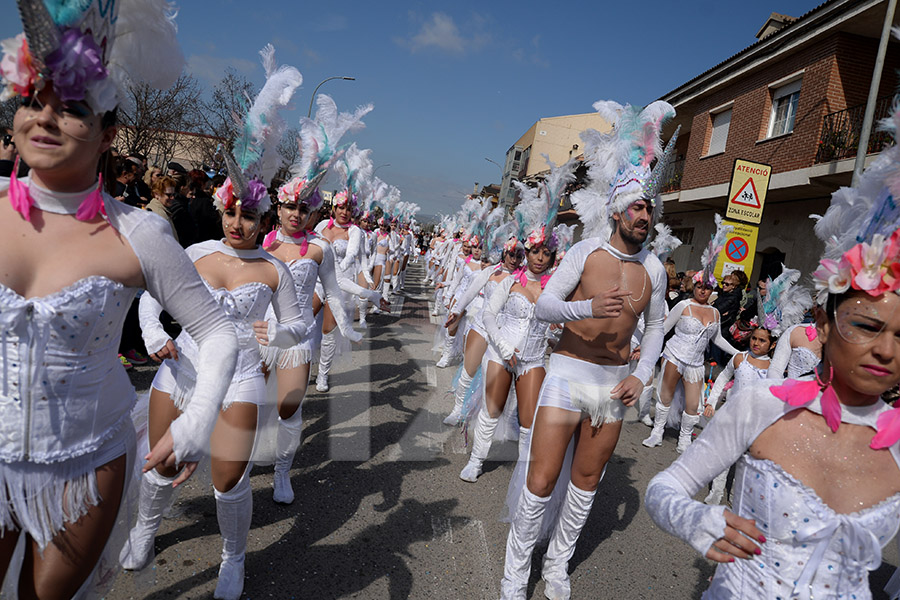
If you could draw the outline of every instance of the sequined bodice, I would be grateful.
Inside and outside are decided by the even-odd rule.
[[[331,243],[335,257],[336,262],[339,263],[344,260],[347,250],[349,244],[349,240],[339,238],[332,241]]]
[[[805,347],[801,346],[792,348],[790,357],[787,368],[788,378],[795,379],[814,370],[821,360],[813,351]]]
[[[311,307],[311,299],[317,282],[319,265],[314,259],[308,258],[302,258],[289,263],[288,267],[291,273],[301,308]]]
[[[704,354],[710,342],[715,338],[720,325],[718,319],[714,319],[705,325],[701,320],[689,313],[691,306],[689,305],[680,317],[674,327],[674,334],[666,344],[666,352],[688,365],[695,366],[703,364]]]
[[[764,368],[760,368],[750,363],[746,355],[744,359],[734,372],[734,385],[733,389],[738,390],[746,386],[755,381],[760,381],[766,379],[768,369]]]
[[[137,290],[101,276],[90,276],[45,297],[26,299],[0,283],[0,460],[9,461],[21,460],[52,461],[80,455],[129,414],[134,398],[133,389],[117,357],[123,322]]]
[[[511,292],[498,318],[498,323],[503,337],[513,343],[519,350],[518,357],[525,362],[541,359],[546,351],[546,341],[550,324],[535,318],[534,313],[535,305],[524,295],[518,292]]]
[[[867,573],[881,565],[881,549],[896,533],[900,524],[900,493],[857,513],[837,514],[821,500],[816,493],[771,461],[756,459],[746,454],[739,460],[735,480],[734,511],[741,516],[755,520],[768,541],[762,545],[762,560],[741,560],[719,566],[706,597],[749,598],[756,599],[791,598],[795,588],[803,598],[856,598],[860,600],[871,598]]]

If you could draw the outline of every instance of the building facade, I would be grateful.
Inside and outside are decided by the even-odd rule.
[[[749,279],[779,274],[782,262],[808,275],[814,270],[822,248],[814,234],[810,214],[823,214],[830,204],[830,193],[850,183],[884,19],[897,23],[895,15],[886,15],[888,0],[830,0],[796,19],[774,13],[758,34],[758,41],[661,97],[675,107],[677,116],[664,132],[667,137],[681,124],[672,171],[664,195],[665,220],[685,244],[672,255],[679,270],[695,269],[714,228],[714,213],[724,214],[736,158],[771,165],[771,176]],[[900,44],[895,39],[889,43],[877,93],[875,121],[888,115],[897,86],[897,70],[900,66]],[[869,162],[890,138],[888,134],[874,130],[867,147]]]
[[[500,202],[511,209],[517,201],[517,192],[512,182],[536,175],[549,169],[542,155],[547,154],[553,163],[559,165],[583,153],[582,142],[579,134],[586,129],[594,129],[605,132],[610,130],[610,125],[597,113],[542,118],[532,125],[507,152],[503,172],[499,193]]]

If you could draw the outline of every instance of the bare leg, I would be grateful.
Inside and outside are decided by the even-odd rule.
[[[181,413],[174,405],[169,394],[151,387],[149,407],[148,439],[151,449],[159,441],[173,422]],[[156,467],[156,471],[161,475],[168,478],[174,477],[180,470],[174,467],[166,467],[162,464]]]
[[[549,497],[560,474],[569,442],[582,421],[581,413],[544,405],[537,413],[532,432],[530,462],[526,484],[529,491],[537,497]]]
[[[19,536],[21,532],[17,530],[2,530],[2,537],[0,537],[0,583],[4,580],[16,546]]]
[[[516,380],[516,391],[518,406],[519,423],[523,427],[531,429],[538,400],[539,393],[545,376],[545,370],[542,366],[530,370]]]
[[[464,370],[470,377],[474,377],[480,365],[488,344],[481,335],[471,328],[467,335],[466,340],[464,359]]]
[[[124,454],[96,469],[98,491],[102,500],[74,523],[67,524],[65,529],[57,534],[41,555],[36,543],[27,544],[19,585],[19,598],[39,598],[46,600],[71,598],[91,574],[104,549],[117,517],[126,478],[126,458]]]

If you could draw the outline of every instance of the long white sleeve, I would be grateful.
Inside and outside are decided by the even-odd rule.
[[[174,452],[178,462],[197,461],[208,451],[209,438],[218,416],[221,404],[232,378],[237,356],[237,337],[233,327],[204,284],[190,259],[170,234],[168,224],[161,220],[145,218],[144,213],[108,199],[106,206],[111,223],[128,239],[140,261],[147,291],[188,333],[198,345],[197,376],[194,394],[188,407],[170,426],[174,444]]]
[[[335,261],[333,251],[330,245],[325,239],[314,241],[322,250],[323,254],[322,261],[318,269],[318,277],[324,289],[325,296],[324,300],[329,306],[342,335],[352,341],[357,342],[362,339],[362,334],[354,330],[350,320],[345,311],[341,298],[339,282],[335,272]]]
[[[504,306],[509,296],[510,289],[515,282],[515,278],[510,276],[499,283],[492,293],[486,304],[483,315],[483,322],[490,341],[493,343],[501,357],[505,360],[510,360],[515,352],[515,348],[514,344],[503,338],[501,330],[497,322],[497,318]]]
[[[595,237],[577,243],[568,251],[548,282],[536,303],[535,314],[537,318],[550,323],[562,323],[590,318],[593,318],[592,300],[570,301],[566,300],[580,282],[587,256],[601,245]]]
[[[727,362],[726,366],[717,377],[712,389],[707,400],[707,404],[711,405],[715,410],[725,390],[727,383],[733,379],[736,367],[735,362],[737,355],[735,355]],[[746,360],[746,354],[743,359]]]
[[[641,356],[632,374],[642,382],[650,381],[662,351],[664,339],[663,323],[666,317],[666,310],[665,293],[668,281],[666,273],[662,265],[654,255],[648,253],[642,263],[651,281],[651,297],[643,312],[644,330],[641,342]]]
[[[717,325],[716,334],[712,341],[718,348],[731,355],[738,354],[740,351],[729,343],[724,337],[721,332],[721,327],[717,318],[716,325]]]
[[[154,354],[163,348],[168,340],[171,339],[168,333],[164,329],[159,319],[161,313],[163,308],[150,294],[145,292],[141,297],[139,302],[138,315],[142,336],[146,349],[149,354]]]
[[[691,299],[685,299],[676,304],[671,310],[665,319],[663,328],[664,332],[664,335],[669,333],[675,326],[687,307],[691,303]]]
[[[306,336],[315,325],[315,321],[309,319],[311,312],[302,310],[300,306],[292,276],[288,268],[280,261],[274,258],[279,277],[278,285],[272,297],[271,302],[277,321],[268,321],[268,345],[276,347],[286,349],[296,345]]]
[[[781,338],[778,340],[767,374],[767,379],[783,379],[791,356],[792,348],[790,341],[791,336],[794,330],[799,325],[795,325],[782,334]]]
[[[455,313],[460,314],[465,311],[469,304],[476,298],[486,285],[490,278],[496,271],[496,267],[488,267],[483,269],[473,276],[466,289],[465,293],[460,296],[454,308]]]
[[[464,262],[463,266],[457,269],[445,295],[448,300],[452,300],[462,281],[470,271]]]
[[[360,251],[362,232],[357,226],[350,226],[348,230],[348,244],[345,255],[339,266],[341,271],[347,272],[358,259]]]

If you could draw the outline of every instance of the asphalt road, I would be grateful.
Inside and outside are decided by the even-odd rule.
[[[252,473],[254,510],[246,561],[244,598],[311,599],[363,598],[399,600],[409,598],[442,600],[498,598],[508,525],[498,521],[517,452],[513,443],[494,448],[480,481],[472,485],[457,478],[469,455],[461,430],[440,423],[454,403],[448,389],[456,367],[437,369],[431,347],[436,326],[432,321],[419,265],[412,265],[405,295],[394,303],[394,314],[373,316],[363,344],[352,353],[352,363],[336,366],[330,393],[320,394],[311,385],[304,404],[304,439],[291,473],[297,500],[289,507],[272,503],[272,467],[255,467]],[[639,443],[650,432],[631,411],[570,565],[573,598],[670,599],[699,598],[715,567],[684,544],[656,528],[643,508],[643,493],[650,478],[676,458],[674,434],[668,432],[663,446],[649,451]],[[211,598],[215,585],[221,547],[210,480],[197,475],[184,486],[170,518],[164,520],[156,540],[156,561],[139,573],[121,572],[107,599]],[[885,551],[885,564],[870,577],[873,590],[880,590],[898,562],[893,542]],[[528,598],[544,598],[539,573],[544,548],[537,547]],[[132,372],[136,387],[147,390],[155,368],[141,367]]]

